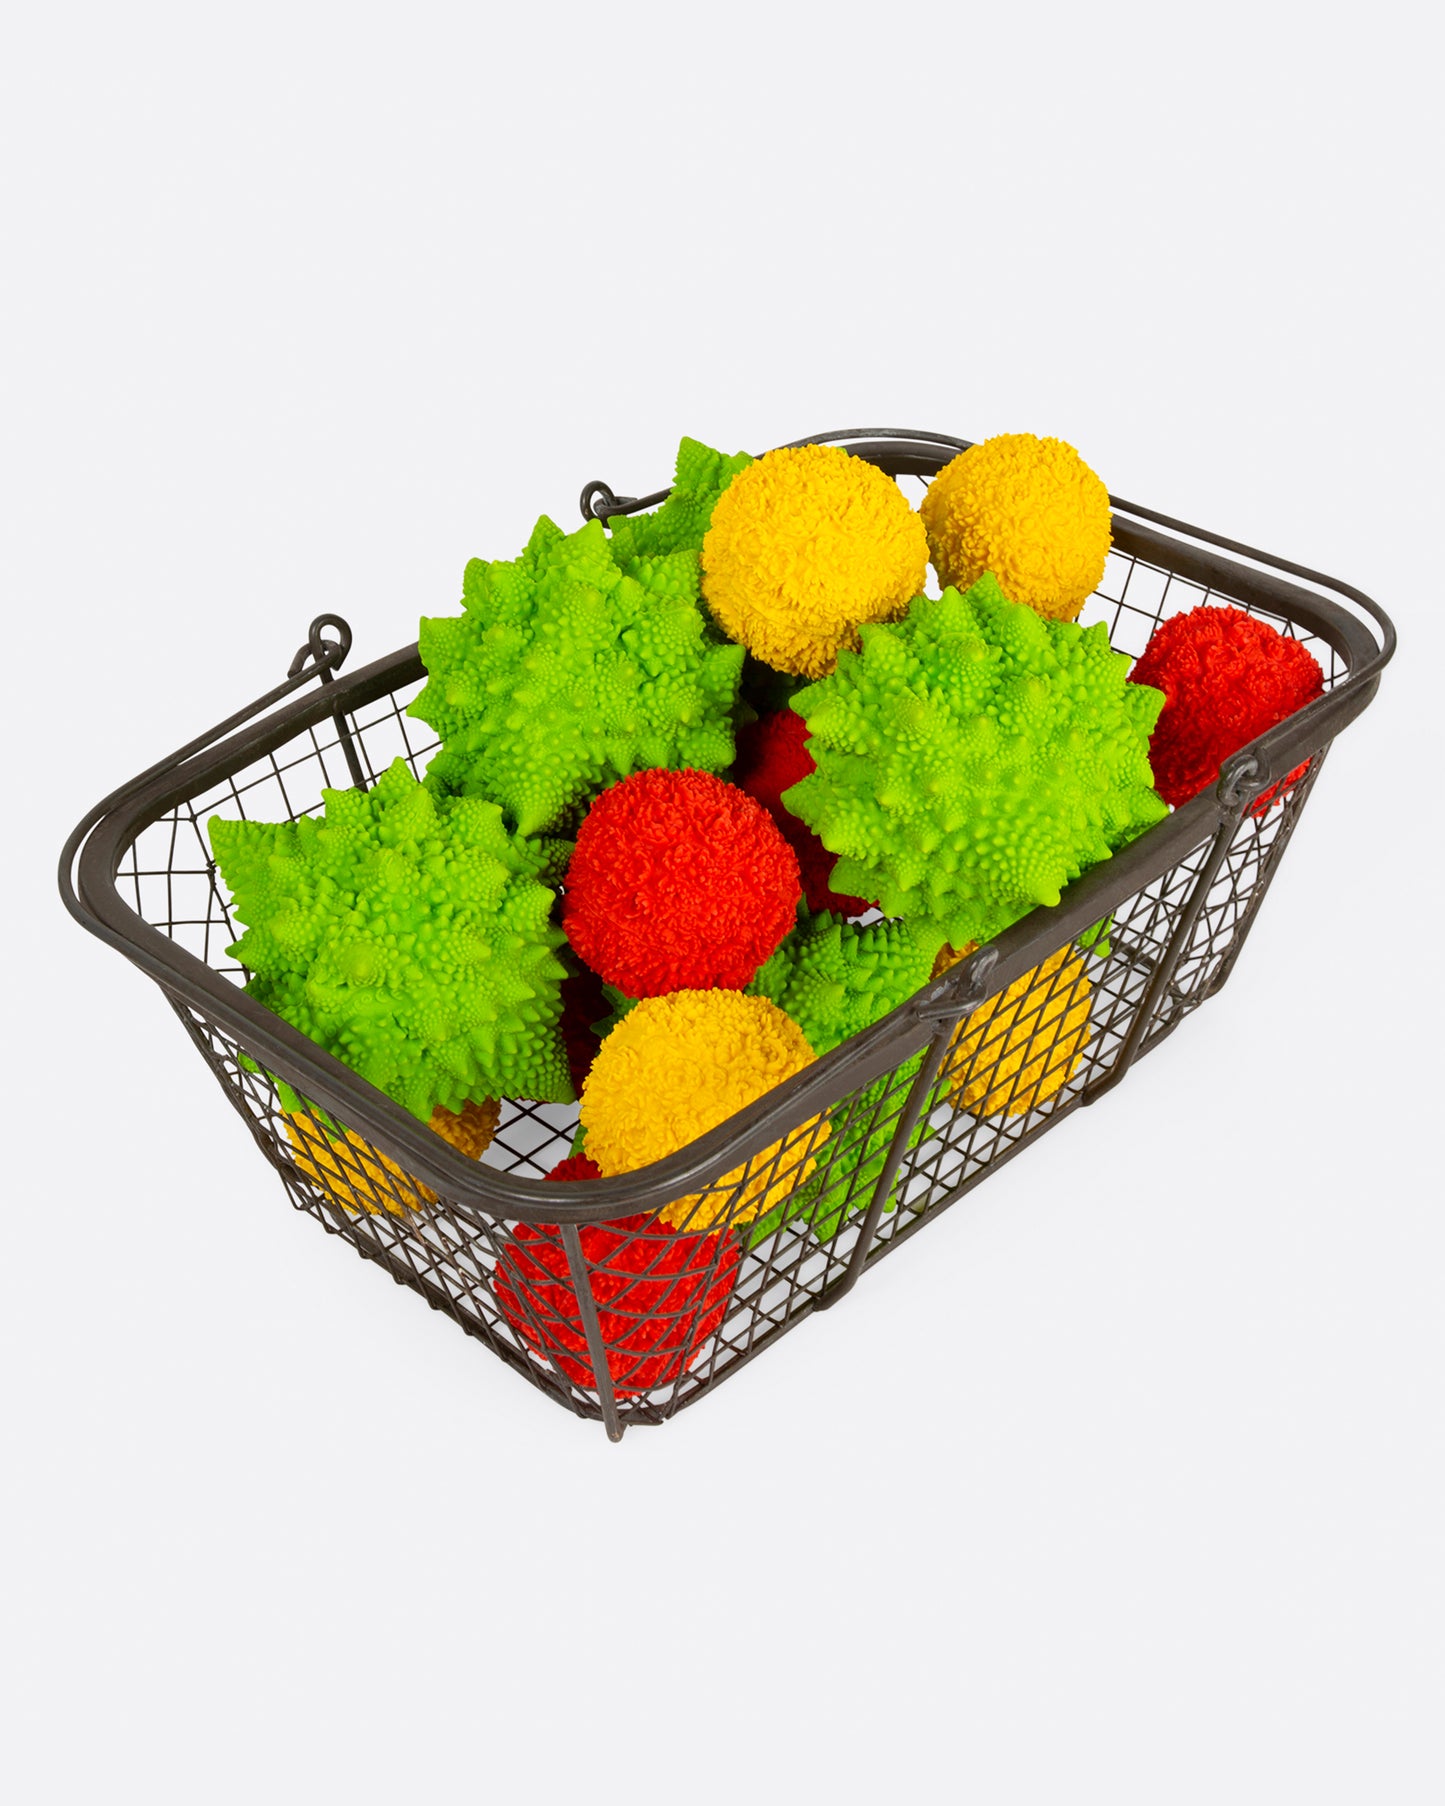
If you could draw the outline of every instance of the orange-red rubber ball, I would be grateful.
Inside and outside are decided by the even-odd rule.
[[[1162,691],[1166,700],[1151,737],[1149,757],[1157,792],[1171,806],[1181,806],[1218,779],[1221,765],[1235,751],[1321,694],[1324,679],[1318,662],[1304,646],[1237,608],[1206,604],[1161,622],[1130,674],[1130,680]]]
[[[617,1396],[630,1396],[673,1384],[692,1365],[702,1347],[722,1323],[738,1274],[741,1250],[736,1236],[682,1234],[644,1212],[609,1223],[581,1225],[579,1236],[610,1376]],[[493,1274],[493,1292],[505,1316],[523,1340],[579,1387],[591,1389],[597,1385],[567,1254],[557,1226],[517,1224]],[[570,1155],[547,1174],[549,1180],[565,1182],[602,1177],[600,1169],[584,1155]]]
[[[737,756],[732,772],[733,782],[765,807],[797,855],[804,894],[812,912],[828,910],[848,916],[860,915],[870,907],[866,900],[833,892],[829,879],[837,859],[809,827],[784,807],[781,794],[817,769],[806,745],[809,734],[806,722],[786,706],[739,728],[736,735]]]
[[[744,792],[714,776],[697,771],[646,770],[632,775],[599,795],[581,825],[565,884],[563,927],[575,952],[608,982],[634,998],[659,996],[678,990],[741,989],[793,928],[801,889],[798,859],[764,807]]]

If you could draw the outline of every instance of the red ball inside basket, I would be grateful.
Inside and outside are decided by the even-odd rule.
[[[566,876],[562,925],[575,952],[600,976],[632,998],[654,997],[680,989],[743,988],[793,928],[801,889],[797,858],[765,809],[740,789],[707,772],[648,769],[633,774],[601,793],[583,819]]]
[[[678,1380],[722,1321],[738,1274],[740,1246],[732,1234],[697,1235],[676,1231],[644,1212],[606,1224],[581,1225],[579,1233],[614,1391],[619,1397],[648,1392]],[[493,1275],[493,1291],[508,1321],[530,1346],[545,1355],[574,1384],[591,1390],[597,1385],[561,1233],[555,1225],[517,1225]],[[571,1156],[546,1176],[571,1181],[603,1176],[586,1156]]]
[[[1151,738],[1150,759],[1157,791],[1172,807],[1180,807],[1219,778],[1221,766],[1231,754],[1323,693],[1323,674],[1318,662],[1305,646],[1238,608],[1205,604],[1161,622],[1129,679],[1161,690],[1166,698]],[[1260,814],[1307,770],[1306,760],[1254,802],[1251,813]]]
[[[782,804],[782,793],[814,772],[817,766],[807,747],[809,732],[804,719],[787,707],[766,714],[736,730],[737,758],[731,774],[732,782],[756,800],[768,811],[797,856],[805,897],[811,911],[831,910],[847,916],[863,914],[870,906],[866,900],[834,892],[829,881],[838,856],[826,848],[820,838]]]

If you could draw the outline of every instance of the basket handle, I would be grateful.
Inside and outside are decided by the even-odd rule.
[[[307,639],[292,658],[285,681],[159,761],[96,804],[68,836],[60,857],[58,879],[62,899],[71,916],[89,931],[126,952],[125,947],[85,905],[77,893],[73,875],[83,844],[99,822],[123,797],[144,787],[151,780],[175,769],[240,726],[316,678],[329,685],[350,651],[353,636],[349,625],[340,615],[328,613],[315,617],[308,628]],[[349,772],[356,786],[365,788],[365,778],[349,727],[338,708],[335,716]],[[327,629],[333,630],[335,638],[326,638]]]

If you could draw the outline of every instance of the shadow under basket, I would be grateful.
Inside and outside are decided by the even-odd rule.
[[[88,814],[64,847],[59,883],[71,914],[155,979],[297,1207],[456,1322],[545,1394],[619,1438],[629,1424],[659,1424],[712,1390],[812,1312],[837,1304],[868,1270],[1021,1148],[1106,1092],[1226,982],[1337,733],[1368,705],[1395,645],[1382,609],[1349,585],[1113,498],[1113,551],[1082,622],[1105,622],[1114,649],[1137,658],[1162,619],[1210,600],[1238,606],[1308,645],[1324,670],[1324,694],[1227,760],[1220,781],[1001,936],[928,984],[890,1015],[674,1156],[622,1178],[542,1185],[573,1144],[577,1107],[507,1100],[481,1159],[469,1158],[242,992],[245,974],[224,952],[239,937],[208,849],[210,816],[282,821],[320,811],[322,788],[372,783],[399,754],[420,777],[435,745],[405,711],[425,677],[415,644],[343,677],[351,633],[337,616],[319,617],[283,683],[113,793]],[[819,434],[894,474],[912,500],[967,441],[921,432],[869,429]],[[581,498],[588,519],[655,505],[667,492],[631,499],[591,482]],[[657,1211],[695,1196],[697,1235],[658,1228]],[[1113,917],[1106,955],[1080,953],[1075,940],[1103,917]]]

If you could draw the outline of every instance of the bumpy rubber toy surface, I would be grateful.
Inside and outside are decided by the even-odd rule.
[[[580,1226],[579,1238],[615,1394],[626,1397],[670,1385],[692,1366],[702,1346],[721,1324],[738,1274],[740,1247],[732,1235],[693,1235],[671,1230],[656,1218],[642,1213],[607,1224]],[[565,1248],[555,1226],[516,1226],[493,1275],[493,1292],[506,1318],[529,1345],[541,1352],[575,1385],[592,1390],[596,1380]],[[580,1156],[563,1163],[547,1177],[565,1182],[598,1176]]]
[[[715,772],[733,760],[731,715],[743,659],[742,648],[714,643],[697,603],[697,554],[685,549],[630,561],[631,575],[620,569],[600,521],[567,535],[543,516],[520,559],[467,565],[462,615],[422,620],[418,646],[430,680],[407,712],[432,725],[444,744],[426,773],[428,784],[439,792],[482,796],[501,805],[522,834],[557,828],[607,784],[640,768],[689,766]]]
[[[934,965],[931,943],[919,946],[903,923],[885,921],[862,927],[822,914],[802,924],[758,975],[750,989],[770,998],[795,1019],[819,1056],[884,1017],[929,981]],[[754,1246],[789,1218],[806,1219],[818,1239],[828,1240],[847,1217],[871,1201],[904,1099],[922,1058],[921,1053],[853,1098],[843,1100],[829,1112],[831,1135],[814,1176],[798,1195],[759,1220],[748,1238]],[[908,1145],[915,1146],[926,1131],[926,1122],[919,1122]]]
[[[702,771],[651,770],[637,773],[602,793],[583,820],[566,877],[563,924],[573,950],[606,980],[634,999],[684,989],[737,988],[747,983],[792,927],[801,893],[797,858],[764,808],[738,788]]]
[[[660,508],[647,514],[613,516],[607,524],[614,557],[623,570],[638,576],[641,562],[684,551],[699,555],[718,498],[736,475],[754,461],[747,452],[726,456],[686,436],[679,446],[673,490]]]
[[[1060,949],[971,1014],[954,1035],[944,1068],[951,1105],[981,1118],[1004,1112],[1020,1115],[1055,1094],[1077,1072],[1090,1037],[1091,983],[1086,974],[1084,955],[1071,946]],[[944,948],[935,968],[941,973],[966,955]]]
[[[435,1201],[435,1194],[352,1130],[338,1136],[308,1112],[286,1113],[283,1126],[294,1151],[296,1167],[349,1215],[385,1213],[402,1218]]]
[[[436,1194],[353,1131],[343,1132],[320,1112],[309,1108],[287,1088],[295,1109],[288,1108],[283,1126],[296,1154],[296,1166],[349,1214],[381,1212],[401,1216],[435,1201]],[[428,1122],[432,1130],[468,1157],[477,1160],[493,1140],[501,1112],[497,1100],[485,1099],[465,1104],[459,1113],[437,1107]]]
[[[833,669],[840,648],[856,645],[859,623],[897,618],[923,586],[928,557],[925,531],[894,481],[876,467],[834,446],[807,446],[770,452],[736,477],[718,500],[702,550],[703,595],[722,628],[763,662],[782,671],[817,677]]]
[[[939,599],[919,598],[901,624],[864,627],[862,652],[841,654],[838,673],[800,691],[792,704],[809,725],[817,771],[786,792],[783,801],[839,855],[832,883],[850,893],[875,896],[886,915],[907,919],[920,945],[988,940],[1039,904],[1057,904],[1063,886],[1168,813],[1152,786],[1146,746],[1163,697],[1125,679],[1129,660],[1112,652],[1104,628],[1045,621],[1030,609],[1009,603],[991,575],[963,595],[950,588]]]
[[[824,912],[804,920],[747,987],[751,993],[767,997],[796,1022],[813,1051],[820,1056],[881,1019],[921,988],[932,977],[934,954],[931,945],[920,945],[903,922],[881,921],[863,927]]]
[[[932,561],[941,585],[966,590],[987,571],[996,575],[1006,596],[1051,619],[1073,620],[1102,578],[1111,539],[1111,513],[1106,487],[1072,447],[1059,439],[1005,433],[960,453],[934,478],[920,507]]]
[[[607,1176],[634,1171],[684,1147],[808,1065],[815,1056],[798,1026],[769,1000],[725,990],[686,990],[640,1001],[605,1037],[583,1090],[581,1112],[587,1152]],[[690,1194],[673,1201],[658,1214],[665,1223],[698,1233],[724,1219],[743,1223],[781,1201],[813,1172],[814,1154],[829,1132],[825,1120],[815,1117],[723,1178],[705,1194]]]
[[[1165,701],[1149,746],[1157,789],[1167,802],[1178,807],[1218,780],[1221,765],[1232,753],[1322,693],[1324,673],[1309,649],[1237,608],[1207,604],[1167,619],[1158,627],[1131,675],[1132,682],[1149,685],[1164,693]],[[1298,778],[1306,768],[1303,764],[1281,781],[1278,790]]]
[[[554,950],[564,938],[549,920],[554,892],[537,878],[549,855],[507,831],[499,808],[479,799],[438,800],[414,779],[399,758],[370,792],[325,790],[325,814],[289,825],[213,820],[208,827],[216,860],[247,931],[229,952],[251,970],[248,992],[425,1122],[439,1104],[456,1113],[473,1098],[509,1096],[568,1102],[573,1095],[558,1026],[563,967]]]
[[[597,1179],[604,1176],[596,1163],[580,1152],[566,1156],[545,1175],[546,1180],[564,1182]]]
[[[471,1160],[479,1159],[494,1139],[500,1121],[500,1105],[497,1099],[481,1099],[467,1102],[458,1113],[439,1105],[433,1112],[428,1124],[436,1133]]]
[[[831,910],[846,916],[862,914],[869,906],[866,900],[834,893],[829,882],[836,859],[808,827],[782,805],[782,793],[816,769],[813,758],[807,748],[808,730],[804,720],[787,707],[760,716],[737,731],[737,758],[730,775],[731,781],[758,801],[767,810],[797,856],[804,895],[811,911]]]

